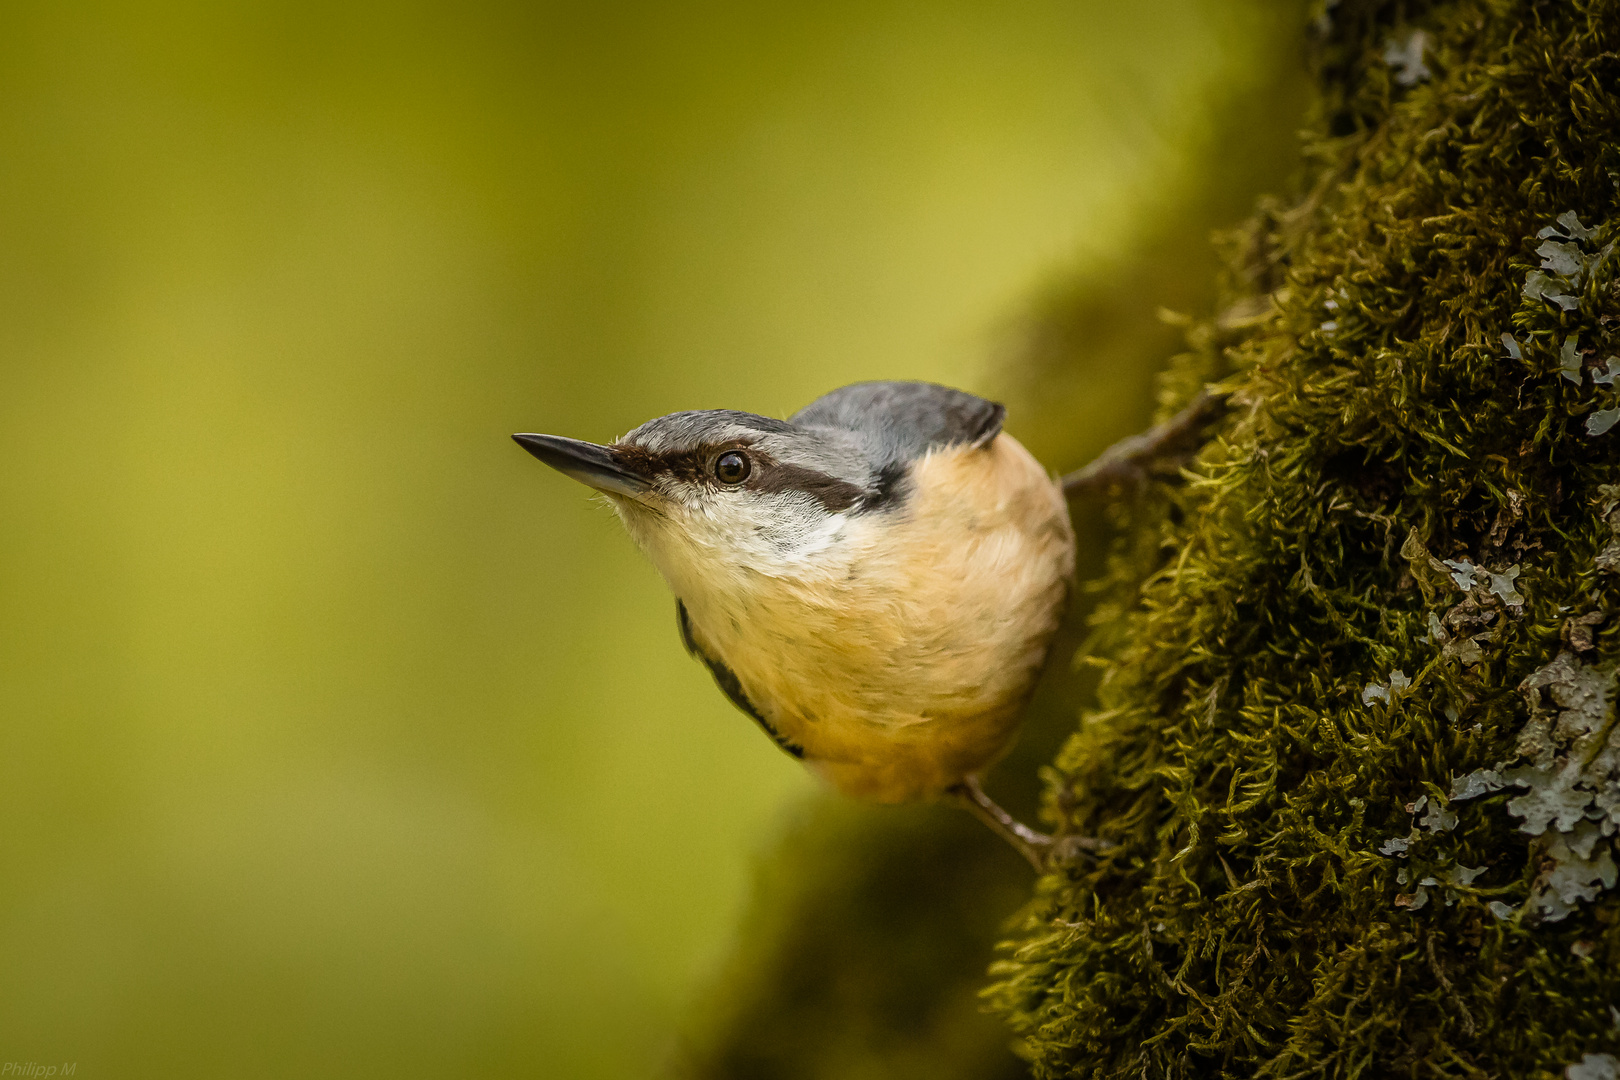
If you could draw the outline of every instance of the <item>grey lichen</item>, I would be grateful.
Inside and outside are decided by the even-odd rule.
[[[1588,903],[1596,899],[1602,890],[1614,888],[1617,880],[1617,869],[1607,842],[1598,847],[1598,829],[1589,822],[1581,821],[1570,834],[1548,833],[1538,840],[1537,847],[1543,857],[1543,869],[1534,882],[1528,910],[1546,922],[1561,921],[1573,912],[1579,903]]]
[[[1454,779],[1450,797],[1453,802],[1469,800],[1505,787],[1507,783],[1497,771],[1489,769],[1477,769],[1469,773]]]
[[[1559,215],[1554,225],[1543,227],[1537,234],[1537,238],[1543,238],[1564,236],[1578,240],[1590,239],[1596,230],[1582,226],[1576,211],[1570,210]]]
[[[1520,573],[1520,567],[1516,563],[1501,572],[1487,571],[1490,591],[1510,607],[1522,607],[1525,602],[1524,596],[1518,592],[1515,583]]]
[[[1428,34],[1420,29],[1410,30],[1402,39],[1392,39],[1387,42],[1382,55],[1384,62],[1391,67],[1396,83],[1402,86],[1412,86],[1431,77],[1432,73],[1424,60],[1424,54],[1429,42]]]
[[[1597,436],[1607,433],[1620,419],[1620,407],[1593,411],[1586,420],[1586,431],[1589,436]]]
[[[1370,707],[1375,701],[1390,702],[1397,695],[1410,687],[1411,681],[1402,670],[1397,669],[1391,672],[1385,682],[1371,682],[1364,687],[1361,693],[1362,704]]]
[[[1535,235],[1544,241],[1535,251],[1541,260],[1540,269],[1527,273],[1522,293],[1526,299],[1547,301],[1566,311],[1576,310],[1580,305],[1579,294],[1584,283],[1612,253],[1614,246],[1612,242],[1598,251],[1586,251],[1597,230],[1583,226],[1574,211],[1567,211],[1557,217],[1557,224],[1544,227]],[[1578,362],[1573,377],[1565,367],[1565,376],[1580,382]]]
[[[1519,686],[1531,714],[1517,738],[1515,759],[1453,777],[1449,804],[1461,803],[1512,786],[1528,790],[1506,803],[1509,813],[1521,820],[1520,831],[1535,838],[1532,850],[1540,863],[1523,912],[1539,922],[1558,922],[1618,883],[1612,839],[1620,828],[1620,728],[1615,727],[1613,698],[1620,664],[1586,665],[1575,654],[1593,648],[1592,631],[1607,618],[1602,610],[1568,620],[1562,637],[1572,647],[1527,677]],[[1442,616],[1427,612],[1428,637],[1443,646],[1441,656],[1468,665],[1484,659],[1480,646],[1494,640],[1487,628],[1498,618],[1497,601],[1515,614],[1527,601],[1516,585],[1522,569],[1518,563],[1496,572],[1465,558],[1435,560],[1414,528],[1400,551],[1413,578],[1431,600],[1451,586],[1466,594]],[[1424,834],[1455,830],[1459,816],[1447,802],[1423,794],[1404,808],[1417,819],[1408,836],[1385,839],[1379,853],[1403,859],[1413,854]],[[1394,905],[1412,913],[1424,909],[1434,889],[1442,889],[1448,906],[1486,870],[1454,864],[1420,878],[1412,891],[1396,895]],[[1620,485],[1602,486],[1604,518],[1615,538],[1597,558],[1602,569],[1620,564]],[[1398,668],[1383,682],[1368,683],[1360,694],[1364,705],[1390,702],[1412,683]],[[1496,919],[1512,919],[1517,909],[1498,899],[1486,905]],[[1577,356],[1572,334],[1566,340],[1565,356]],[[1403,866],[1396,880],[1403,885],[1410,880]]]
[[[1582,382],[1582,365],[1578,342],[1578,335],[1571,334],[1567,336],[1560,350],[1559,359],[1559,372],[1565,379],[1578,385]]]
[[[1584,1054],[1580,1063],[1569,1065],[1565,1071],[1566,1080],[1620,1080],[1620,1060],[1609,1054]]]
[[[1379,848],[1381,854],[1398,858],[1408,858],[1426,838],[1425,833],[1434,836],[1454,830],[1459,822],[1458,816],[1445,800],[1425,794],[1404,806],[1406,812],[1414,816],[1414,826],[1407,836],[1387,839]],[[1476,878],[1487,871],[1485,866],[1470,867],[1457,863],[1447,863],[1443,857],[1433,871],[1419,878],[1414,889],[1409,893],[1396,894],[1393,906],[1411,911],[1418,911],[1429,901],[1432,890],[1439,889],[1447,907],[1453,905],[1460,896],[1459,890],[1471,889]],[[1412,879],[1408,869],[1403,866],[1396,874],[1396,884],[1405,885]]]
[[[1590,665],[1582,663],[1573,651],[1562,651],[1549,663],[1533,672],[1519,685],[1531,715],[1517,737],[1516,764],[1504,763],[1496,772],[1505,783],[1528,790],[1507,802],[1508,813],[1521,820],[1520,831],[1535,838],[1541,867],[1531,887],[1528,911],[1547,922],[1565,919],[1579,903],[1593,901],[1602,890],[1615,887],[1618,872],[1612,854],[1612,838],[1620,827],[1620,731],[1614,726],[1614,698],[1617,664]],[[1491,787],[1482,771],[1455,781],[1453,789],[1466,798],[1483,793]]]
[[[1484,576],[1480,567],[1476,566],[1467,559],[1444,560],[1444,565],[1450,569],[1452,577],[1458,589],[1466,591],[1484,583]]]
[[[1579,301],[1570,291],[1570,283],[1539,270],[1528,273],[1521,293],[1525,298],[1533,300],[1545,300],[1555,304],[1566,311],[1573,310],[1578,306]]]
[[[1456,814],[1437,800],[1430,801],[1419,823],[1421,827],[1431,832],[1448,831],[1456,827],[1458,819]]]

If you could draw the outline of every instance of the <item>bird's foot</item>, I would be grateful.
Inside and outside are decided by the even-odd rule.
[[[1208,421],[1220,413],[1224,407],[1224,399],[1206,389],[1200,392],[1189,405],[1168,420],[1144,433],[1128,437],[1112,445],[1089,464],[1063,477],[1061,484],[1066,495],[1105,490],[1111,486],[1129,481],[1141,482],[1155,464],[1184,458],[1188,452],[1188,445]]]
[[[983,791],[977,777],[970,775],[945,792],[1023,855],[1038,873],[1084,854],[1097,855],[1115,846],[1110,842],[1094,838],[1068,835],[1054,836],[1034,830],[1020,822],[997,804]]]

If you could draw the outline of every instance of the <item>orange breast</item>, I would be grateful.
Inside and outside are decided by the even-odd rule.
[[[794,574],[762,577],[745,596],[707,605],[689,600],[695,636],[732,669],[748,697],[784,736],[805,749],[805,761],[839,790],[882,803],[928,797],[989,764],[1008,745],[1062,615],[1073,565],[1073,535],[1061,491],[1030,454],[1005,433],[984,448],[959,447],[932,454],[914,464],[912,495],[899,511],[852,516],[824,557]]]

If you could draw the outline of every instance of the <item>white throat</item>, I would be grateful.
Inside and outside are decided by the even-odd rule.
[[[740,497],[712,505],[673,507],[663,514],[616,499],[615,504],[628,532],[665,578],[675,595],[690,604],[707,608],[730,597],[743,604],[748,596],[792,582],[806,585],[836,577],[845,571],[849,560],[853,518],[849,513],[829,513],[809,496],[787,493],[773,495]]]

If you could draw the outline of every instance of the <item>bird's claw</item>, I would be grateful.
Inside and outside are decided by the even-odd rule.
[[[1028,860],[1037,873],[1043,873],[1057,866],[1074,861],[1083,855],[1094,857],[1118,846],[1112,842],[1095,838],[1064,834],[1055,836],[1034,830],[1018,821],[985,794],[976,777],[969,775],[947,792]]]

